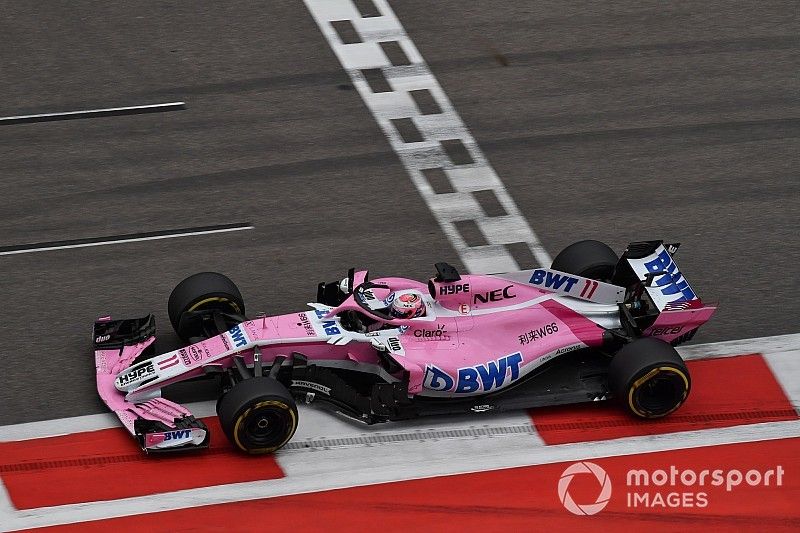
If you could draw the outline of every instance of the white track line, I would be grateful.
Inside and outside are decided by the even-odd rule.
[[[185,107],[185,102],[171,102],[167,103],[132,106],[84,110],[40,114],[0,117],[0,124],[12,122],[32,122],[43,121],[49,119],[67,118],[84,115],[88,118],[93,115],[134,114],[143,111],[165,111],[173,109],[180,109]]]
[[[240,227],[197,231],[191,231],[178,233],[144,237],[140,237],[103,241],[85,243],[62,245],[48,246],[0,252],[0,256],[42,252],[67,249],[111,245],[153,240],[167,239],[202,235],[237,231],[250,230],[255,228],[252,226],[244,226]]]
[[[540,265],[549,266],[551,259],[456,111],[423,58],[386,1],[372,0],[382,16],[362,18],[352,0],[305,0],[308,9],[406,169],[411,179],[468,270],[474,273],[509,272],[522,269],[505,246],[524,242]],[[478,191],[492,191],[506,212],[504,216],[488,217],[472,193]],[[448,140],[460,140],[473,162],[465,164],[454,164],[439,141]],[[461,221],[474,221],[487,243],[471,247],[454,225]],[[443,171],[454,191],[437,194],[422,172],[433,169]],[[442,113],[422,114],[409,91],[428,91]],[[350,21],[362,41],[345,45],[331,22]],[[405,54],[410,64],[394,66],[381,47],[379,43],[395,43]],[[422,139],[406,143],[392,120],[410,120]],[[364,72],[377,68],[392,90],[373,92]]]
[[[684,360],[688,360],[723,357],[754,353],[768,354],[800,349],[800,334],[787,334],[775,336],[754,338],[684,346],[679,347],[678,350]]]

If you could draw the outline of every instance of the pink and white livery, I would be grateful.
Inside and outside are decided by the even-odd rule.
[[[657,241],[630,243],[621,258],[599,241],[580,241],[563,250],[549,267],[504,274],[461,275],[447,263],[437,263],[437,275],[426,282],[394,277],[369,280],[367,271],[353,271],[341,282],[319,283],[317,300],[308,311],[247,319],[241,294],[232,281],[220,274],[207,272],[188,277],[175,288],[169,299],[169,319],[186,346],[154,356],[155,324],[153,316],[126,320],[99,319],[94,326],[98,394],[146,451],[182,450],[208,446],[208,428],[185,408],[162,397],[163,388],[180,381],[218,376],[222,388],[216,408],[222,429],[237,448],[248,453],[269,453],[287,444],[299,423],[295,399],[320,405],[350,419],[369,424],[433,414],[491,411],[614,399],[636,417],[651,418],[669,415],[685,401],[690,389],[690,376],[674,346],[691,338],[717,309],[701,302],[672,259],[677,247]]]

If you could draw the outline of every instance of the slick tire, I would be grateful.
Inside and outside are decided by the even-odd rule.
[[[274,379],[267,377],[255,377],[238,382],[218,401],[217,412],[221,427],[229,440],[237,450],[250,454],[262,454],[271,453],[279,449],[289,441],[297,429],[298,419],[297,407],[287,388]]]
[[[613,395],[629,413],[640,418],[658,418],[668,415],[676,410],[687,400],[691,387],[691,379],[687,368],[677,351],[669,344],[654,338],[640,338],[626,345],[613,356],[609,368],[609,385]]]
[[[198,311],[219,311],[243,316],[245,312],[245,305],[241,294],[234,282],[222,274],[211,272],[202,272],[190,276],[179,283],[171,293],[168,302],[168,315],[174,329],[182,339],[187,340],[193,337],[204,336],[201,331],[185,330],[180,330],[181,318],[184,313]]]
[[[557,270],[599,281],[607,282],[611,280],[616,265],[619,259],[616,253],[607,245],[599,241],[591,240],[584,240],[572,244],[561,251],[552,262],[551,268]]]

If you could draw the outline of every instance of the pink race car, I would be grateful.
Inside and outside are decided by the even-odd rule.
[[[663,417],[679,408],[690,392],[690,375],[674,346],[691,338],[715,311],[717,306],[702,304],[671,258],[678,246],[655,241],[631,243],[620,258],[604,243],[583,240],[564,249],[550,267],[504,274],[460,275],[450,264],[437,263],[437,275],[425,283],[398,277],[369,280],[367,271],[353,271],[341,282],[319,283],[317,301],[306,311],[279,316],[246,318],[242,296],[230,278],[206,271],[183,280],[170,295],[168,309],[171,322],[186,347],[153,356],[154,316],[125,320],[99,319],[93,329],[99,395],[147,452],[182,450],[208,446],[208,428],[184,407],[161,396],[166,385],[209,375],[221,375],[222,390],[216,406],[220,424],[230,441],[245,453],[270,453],[289,442],[298,425],[297,400],[326,407],[343,416],[367,424],[438,414],[494,411],[613,399],[637,418]]]

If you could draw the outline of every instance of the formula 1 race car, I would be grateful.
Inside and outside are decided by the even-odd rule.
[[[461,275],[447,263],[436,264],[437,274],[426,283],[393,277],[369,280],[367,272],[351,270],[343,281],[318,284],[317,300],[308,311],[247,319],[242,295],[232,281],[219,273],[198,273],[180,282],[169,297],[168,315],[185,347],[154,356],[155,324],[153,316],[124,320],[100,319],[93,325],[98,394],[146,452],[184,450],[208,446],[208,428],[184,407],[160,396],[165,385],[210,375],[220,375],[222,389],[216,406],[220,425],[234,446],[245,453],[270,453],[289,442],[298,425],[297,401],[323,406],[343,416],[367,424],[439,414],[496,411],[614,399],[635,417],[654,418],[671,414],[688,398],[691,376],[674,346],[691,338],[717,309],[700,301],[672,259],[678,246],[655,241],[631,243],[621,257],[599,241],[581,241],[564,249],[547,268],[503,274]],[[395,310],[413,310],[413,315],[395,314]]]

